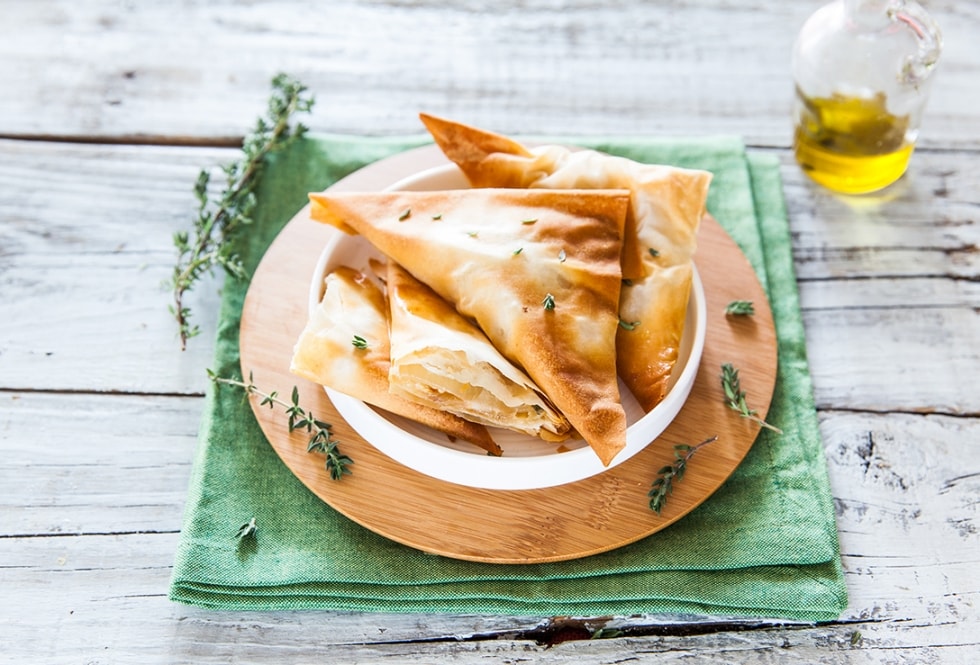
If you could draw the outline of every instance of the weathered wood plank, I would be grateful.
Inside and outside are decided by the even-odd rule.
[[[176,230],[189,228],[195,215],[191,188],[200,168],[232,160],[237,152],[217,149],[73,145],[0,141],[0,379],[4,388],[155,392],[201,394],[205,382],[204,369],[211,361],[220,281],[205,280],[194,291],[194,312],[203,331],[184,354],[179,352],[175,326],[167,309],[170,299],[163,284],[170,276],[176,257],[171,237]]]
[[[664,3],[536,1],[497,3],[490,12],[484,4],[466,1],[364,3],[347,0],[316,6],[291,0],[257,3],[226,1],[123,5],[105,0],[68,3],[51,1],[5,4],[0,42],[0,135],[78,137],[151,141],[210,140],[241,135],[252,123],[274,73],[284,69],[307,83],[320,99],[309,124],[316,130],[352,133],[419,133],[418,111],[447,115],[507,133],[736,133],[759,145],[789,146],[791,94],[790,49],[801,23],[825,0],[796,3],[725,2],[721,0]],[[978,64],[973,54],[980,17],[969,3],[935,2],[929,5],[945,33],[945,53],[921,137],[922,145],[947,148],[980,147]]]
[[[178,532],[181,527],[184,502],[196,445],[196,437],[203,399],[141,396],[43,393],[0,393],[0,475],[4,478],[0,501],[0,538],[12,536],[51,536],[92,533]]]
[[[819,408],[980,415],[980,392],[972,388],[980,362],[980,311],[972,309],[921,308],[865,308],[828,310],[804,313],[808,354],[816,401]]]
[[[974,288],[980,279],[980,182],[969,164],[977,159],[972,153],[916,152],[905,176],[893,186],[876,195],[840,196],[820,187],[808,179],[797,166],[787,151],[780,151],[784,192],[793,235],[794,255],[800,280],[835,279],[863,280],[895,277],[901,279],[929,276],[943,276],[972,282],[963,288]]]
[[[925,277],[909,277],[905,278],[889,278],[855,279],[837,278],[817,280],[805,280],[800,283],[801,308],[805,311],[812,310],[809,315],[816,316],[816,311],[838,309],[878,309],[883,308],[916,310],[936,308],[951,309],[962,309],[976,308],[980,302],[980,280],[936,279]]]
[[[897,653],[920,662],[967,663],[966,657],[977,647],[972,592],[950,597],[914,599],[919,590],[908,585],[908,566],[886,565],[884,572],[874,568],[881,560],[873,557],[858,583],[849,578],[852,589],[883,600],[856,617],[835,625],[786,628],[761,623],[758,627],[694,622],[682,627],[676,620],[640,616],[607,622],[597,620],[580,625],[618,630],[625,638],[566,642],[550,648],[535,643],[532,636],[541,634],[542,618],[301,612],[255,613],[211,612],[171,604],[163,594],[170,573],[163,553],[177,544],[174,534],[146,534],[121,537],[99,536],[3,540],[1,576],[9,599],[0,609],[6,639],[0,662],[132,662],[254,662],[275,653],[276,663],[308,662],[312,658],[364,662],[453,657],[455,662],[567,662],[612,663],[653,653],[682,662],[697,655],[700,662],[784,663],[893,663]],[[897,586],[902,589],[899,599],[885,595]]]
[[[891,413],[881,415],[853,412],[821,412],[820,421],[837,515],[842,555],[850,597],[846,620],[951,623],[980,621],[975,602],[980,586],[975,570],[980,554],[980,530],[977,523],[976,498],[980,489],[980,452],[974,442],[980,439],[980,419]]]

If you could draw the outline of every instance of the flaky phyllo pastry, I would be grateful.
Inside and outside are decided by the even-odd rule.
[[[384,295],[379,288],[364,275],[350,268],[340,267],[326,277],[324,295],[319,305],[311,314],[307,324],[295,346],[290,370],[297,375],[328,387],[343,387],[342,392],[364,402],[417,421],[450,435],[475,444],[493,454],[500,454],[500,449],[485,427],[444,411],[418,404],[392,393],[388,381],[390,358],[387,306]]]
[[[390,314],[391,367],[389,373],[390,388],[392,392],[430,407],[451,412],[474,422],[505,428],[552,441],[568,439],[570,425],[530,379],[499,352],[476,325],[461,315],[445,300],[395,262],[389,260],[385,278]]]
[[[396,192],[311,195],[313,219],[361,234],[373,246],[451,304],[463,316],[473,320],[502,355],[522,369],[607,465],[625,445],[627,424],[619,393],[616,365],[616,333],[619,327],[619,304],[622,281],[621,252],[629,195],[625,190],[564,191],[505,189],[471,189],[435,192]]]
[[[423,114],[421,118],[446,156],[460,167],[473,187],[498,187],[558,189],[620,188],[630,190],[631,204],[626,222],[622,262],[624,284],[619,311],[623,324],[617,338],[619,375],[647,412],[666,396],[672,369],[679,355],[693,273],[692,257],[696,247],[696,235],[702,218],[711,177],[709,172],[658,165],[650,165],[590,150],[573,151],[553,144],[531,149],[507,137]]]

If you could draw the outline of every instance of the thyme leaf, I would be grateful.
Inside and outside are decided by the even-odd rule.
[[[742,417],[750,419],[764,427],[782,435],[780,429],[768,423],[757,415],[756,411],[748,407],[746,400],[746,392],[741,390],[738,370],[729,363],[724,363],[722,367],[721,381],[728,407],[740,413]]]
[[[219,197],[212,199],[208,191],[212,174],[207,168],[200,172],[193,188],[198,205],[192,231],[179,231],[172,235],[177,257],[171,278],[166,282],[174,298],[168,309],[176,320],[182,350],[186,349],[187,340],[200,333],[200,327],[191,323],[191,311],[184,297],[205,274],[212,274],[217,267],[223,268],[227,274],[240,279],[245,277],[246,270],[231,241],[243,228],[251,223],[256,203],[255,193],[266,156],[271,152],[282,148],[305,134],[307,128],[298,122],[294,127],[289,124],[294,113],[311,111],[314,97],[305,95],[307,87],[285,74],[279,74],[272,81],[272,91],[266,115],[259,118],[251,132],[243,139],[241,159],[221,167],[226,183]]]
[[[551,311],[555,309],[555,298],[551,293],[547,293],[542,302],[542,304],[545,310]]]
[[[307,452],[318,452],[326,455],[325,467],[333,480],[340,480],[344,475],[352,473],[349,467],[354,461],[339,450],[339,442],[332,437],[332,425],[316,418],[312,412],[305,409],[299,404],[299,392],[297,386],[293,387],[290,402],[283,400],[276,391],[266,393],[255,386],[251,372],[248,382],[220,376],[208,368],[207,373],[210,380],[217,384],[222,384],[242,388],[246,395],[254,395],[261,398],[260,406],[281,407],[288,417],[288,431],[305,430],[310,436],[307,448]]]
[[[687,467],[688,462],[700,448],[717,440],[718,436],[713,436],[693,446],[685,444],[674,445],[674,462],[661,468],[648,493],[650,508],[659,515],[666,504],[669,495],[672,494],[674,482],[682,479]]]
[[[746,316],[755,314],[754,306],[752,301],[744,300],[734,300],[727,305],[725,311],[725,315],[738,316]]]
[[[352,344],[355,348],[360,349],[368,349],[368,343],[366,339],[359,335],[355,334],[352,339]]]

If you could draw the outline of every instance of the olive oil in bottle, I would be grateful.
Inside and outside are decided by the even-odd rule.
[[[894,182],[906,171],[914,146],[914,139],[909,136],[909,115],[899,116],[888,113],[884,94],[879,92],[872,98],[849,97],[836,93],[829,97],[809,98],[797,89],[797,113],[794,140],[795,157],[805,173],[817,182],[835,191],[854,194],[876,191]]]
[[[855,194],[877,191],[891,184],[906,171],[919,130],[933,72],[941,54],[942,40],[939,28],[925,10],[913,0],[833,0],[813,13],[800,30],[793,48],[792,65],[796,94],[794,123],[794,154],[803,171],[817,182],[834,191]]]

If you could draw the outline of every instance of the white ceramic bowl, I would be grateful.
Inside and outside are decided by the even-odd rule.
[[[402,417],[377,409],[330,388],[326,392],[340,414],[362,437],[391,458],[419,472],[445,481],[473,487],[503,490],[533,489],[559,485],[585,479],[623,462],[642,450],[661,434],[680,411],[694,383],[704,345],[706,328],[706,310],[703,286],[695,269],[679,356],[672,373],[668,395],[647,414],[620,381],[620,389],[628,423],[626,447],[614,459],[609,467],[604,467],[589,446],[582,440],[572,440],[557,444],[507,430],[491,428],[491,435],[504,451],[501,457],[488,456],[485,451],[465,442],[449,440],[446,435]],[[363,237],[339,233],[325,246],[313,275],[309,298],[309,309],[317,307],[322,296],[323,280],[329,272],[342,265],[367,271],[368,260],[382,257]],[[454,164],[423,171],[396,183],[387,189],[427,191],[469,188],[466,179]]]

